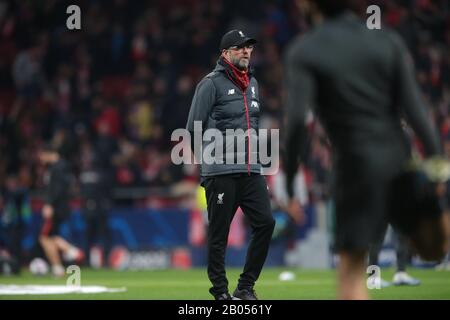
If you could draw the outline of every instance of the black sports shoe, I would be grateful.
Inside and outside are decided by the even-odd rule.
[[[227,292],[228,293],[223,293],[215,296],[215,300],[232,300],[232,299],[231,295]]]
[[[242,289],[236,288],[236,289],[233,294],[233,299],[246,300],[258,300],[256,293],[253,288],[249,289]]]

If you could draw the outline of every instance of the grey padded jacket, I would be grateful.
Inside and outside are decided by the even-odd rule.
[[[198,121],[202,129],[201,136],[202,138],[201,150],[191,142],[192,149],[195,153],[197,160],[201,160],[197,157],[202,154],[200,175],[204,177],[236,173],[261,174],[261,167],[258,157],[258,132],[259,126],[260,104],[258,82],[249,71],[249,85],[244,93],[239,87],[229,67],[220,58],[214,70],[203,78],[196,87],[187,122],[187,129],[191,135],[191,140],[194,141],[194,121]],[[218,139],[204,139],[203,135],[207,129],[217,129],[217,134],[220,130],[223,141],[223,146]],[[232,137],[231,132],[227,129],[242,129],[233,133],[238,139]],[[205,154],[212,154],[214,161],[205,158]],[[245,141],[245,148],[243,143],[239,144],[238,140]],[[215,152],[210,151],[215,148]]]

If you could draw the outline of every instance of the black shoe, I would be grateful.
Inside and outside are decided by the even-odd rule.
[[[232,299],[231,295],[227,292],[228,293],[223,293],[219,295],[217,295],[215,296],[215,300],[232,300]]]
[[[253,288],[249,289],[242,289],[236,288],[236,289],[233,294],[233,298],[235,299],[244,300],[258,300],[257,296]]]

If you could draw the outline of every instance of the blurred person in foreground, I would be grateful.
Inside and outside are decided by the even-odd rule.
[[[197,159],[201,160],[201,184],[206,190],[208,217],[208,276],[213,285],[209,292],[218,300],[257,300],[254,286],[261,272],[266,259],[275,223],[270,210],[270,200],[265,177],[261,175],[261,166],[259,162],[252,163],[251,158],[256,156],[251,150],[259,140],[257,134],[259,119],[259,91],[258,84],[249,66],[254,44],[256,40],[246,36],[241,30],[231,30],[223,36],[220,45],[221,54],[214,71],[204,77],[198,85],[193,98],[187,124],[187,130],[191,133],[192,149]],[[252,236],[248,249],[244,268],[232,297],[229,293],[225,269],[225,254],[230,226],[238,206],[242,209],[252,228]],[[216,151],[215,157],[220,159],[210,164],[198,154],[200,150],[195,150],[193,138],[196,134],[194,121],[202,124],[201,136],[208,129],[216,129],[226,143],[225,149],[217,140],[212,143],[203,140],[203,151],[215,144],[215,150],[226,149],[223,153]],[[228,129],[234,130],[239,129],[245,137],[236,132],[237,140],[246,144],[231,148],[227,140],[235,137],[228,135]]]
[[[339,1],[329,0],[317,0],[316,4],[323,17],[323,24],[316,29],[291,43],[286,55],[287,97],[286,168],[288,193],[291,199],[289,207],[292,212],[298,210],[299,204],[294,200],[292,183],[300,158],[305,159],[305,149],[307,134],[305,126],[305,117],[309,106],[313,106],[329,137],[332,147],[334,175],[333,197],[336,205],[336,225],[334,246],[339,258],[338,271],[338,299],[368,299],[368,292],[366,286],[366,257],[370,244],[376,240],[391,212],[390,195],[395,192],[394,182],[403,171],[404,166],[411,156],[408,140],[402,130],[400,117],[404,116],[423,144],[427,157],[438,156],[441,152],[438,135],[429,118],[416,83],[408,51],[398,35],[384,28],[372,30],[353,11],[361,2],[354,0]],[[410,240],[418,251],[428,259],[440,259],[448,246],[448,214],[441,214],[435,219],[430,219],[425,222],[410,218]],[[432,192],[442,194],[441,185]]]
[[[42,213],[44,221],[39,236],[39,241],[51,266],[51,269],[54,276],[61,277],[65,275],[65,271],[60,254],[61,252],[64,261],[73,261],[80,264],[84,258],[84,253],[77,247],[71,244],[58,234],[60,226],[70,215],[69,198],[69,193],[71,178],[69,163],[63,158],[59,149],[50,144],[44,147],[39,153],[39,159],[43,164],[48,166],[44,181],[46,188],[46,194],[45,203],[42,209]]]

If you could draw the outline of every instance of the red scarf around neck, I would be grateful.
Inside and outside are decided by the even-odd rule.
[[[223,58],[223,61],[230,67],[229,70],[231,71],[233,78],[242,91],[246,91],[247,87],[249,86],[249,82],[250,82],[248,74],[248,70],[242,71],[237,68],[230,62],[225,58]]]

